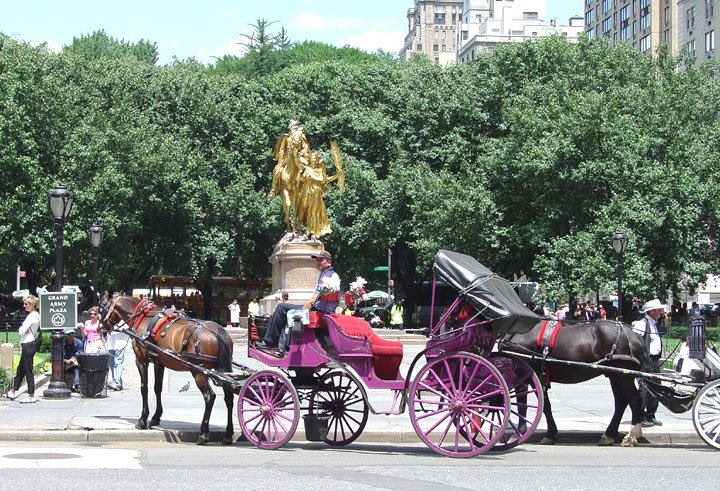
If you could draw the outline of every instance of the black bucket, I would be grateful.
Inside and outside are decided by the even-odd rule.
[[[106,386],[106,380],[109,369],[110,357],[109,353],[77,353],[76,356],[80,370],[80,394],[84,397],[89,397],[93,398],[100,397],[104,397],[107,395]]]
[[[328,423],[331,416],[325,416],[314,414],[307,414],[303,416],[306,439],[310,441],[320,442],[326,439],[328,431]]]

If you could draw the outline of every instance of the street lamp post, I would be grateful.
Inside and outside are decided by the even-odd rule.
[[[623,321],[622,308],[623,304],[622,287],[622,259],[628,243],[627,237],[622,233],[616,232],[612,237],[612,246],[617,258],[617,286],[618,308],[617,321]]]
[[[96,219],[95,223],[88,228],[87,230],[91,246],[92,254],[92,282],[94,299],[93,297],[93,305],[97,305],[98,295],[98,288],[97,277],[99,253],[99,249],[102,243],[104,232],[100,219]]]
[[[56,236],[55,253],[56,257],[54,291],[61,292],[63,276],[63,258],[62,254],[63,234],[65,221],[72,208],[74,196],[72,192],[60,183],[48,193],[48,206],[54,218]],[[63,380],[63,332],[59,329],[54,329],[51,337],[52,341],[51,353],[52,369],[51,380],[47,388],[43,393],[44,398],[69,398],[71,394]]]

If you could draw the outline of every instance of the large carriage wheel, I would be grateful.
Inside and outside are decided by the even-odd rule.
[[[299,420],[299,400],[297,392],[287,377],[279,373],[265,370],[257,372],[247,380],[241,390],[238,403],[238,419],[243,433],[248,440],[259,448],[270,449],[275,449],[283,446],[290,440],[296,431]]]
[[[425,365],[411,385],[409,404],[411,422],[417,434],[423,442],[436,452],[451,457],[472,457],[486,452],[498,442],[505,432],[509,415],[509,393],[502,376],[492,363],[482,357],[468,353],[455,353],[443,356]],[[472,438],[465,437],[472,434]]]
[[[491,355],[493,361],[502,373],[506,370],[511,370],[512,382],[508,387],[510,398],[510,415],[506,431],[503,436],[494,447],[493,450],[506,450],[514,447],[525,441],[532,435],[539,424],[542,417],[544,404],[543,389],[539,378],[533,369],[523,360],[494,353]]]
[[[316,414],[322,416],[329,416],[327,437],[323,441],[329,445],[338,446],[346,445],[354,441],[362,432],[367,422],[369,411],[368,404],[360,387],[349,375],[341,371],[333,371],[323,375],[321,382],[323,387],[312,392],[309,397],[309,414]]]
[[[693,423],[697,432],[704,441],[711,446],[720,449],[720,380],[716,380],[706,385],[697,395],[692,410]]]

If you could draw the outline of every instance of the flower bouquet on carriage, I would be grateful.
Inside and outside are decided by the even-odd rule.
[[[349,286],[349,290],[345,294],[345,304],[348,306],[354,305],[358,299],[366,293],[365,286],[368,282],[360,276],[358,276],[355,281],[351,282]]]

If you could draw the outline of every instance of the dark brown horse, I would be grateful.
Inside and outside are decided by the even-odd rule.
[[[18,311],[23,312],[23,297],[16,297],[12,295],[8,295],[0,293],[0,315],[7,315],[13,312]]]
[[[204,399],[205,407],[197,444],[206,444],[209,440],[209,420],[216,396],[210,384],[210,378],[201,370],[192,367],[163,352],[169,352],[191,364],[220,372],[232,372],[233,343],[225,329],[216,323],[208,321],[201,321],[170,313],[148,301],[125,296],[115,296],[103,309],[102,323],[105,329],[112,330],[122,321],[134,331],[133,348],[141,380],[142,412],[135,428],[143,429],[159,425],[163,411],[161,397],[164,369],[168,368],[177,371],[190,371]],[[225,404],[227,408],[227,425],[223,443],[231,444],[233,440],[233,405],[234,393],[227,385],[223,385]],[[156,410],[148,424],[149,407],[148,402],[148,368],[151,361],[154,366]],[[158,326],[157,342],[148,330]],[[152,342],[158,349],[151,349],[139,338]]]
[[[544,381],[566,384],[573,384],[587,381],[600,375],[607,375],[610,381],[615,403],[613,416],[599,443],[601,445],[612,445],[617,438],[619,425],[625,410],[629,405],[632,412],[632,429],[629,437],[640,437],[641,401],[634,376],[620,373],[608,373],[596,368],[586,368],[541,361],[544,346],[548,346],[553,333],[540,323],[527,333],[509,335],[501,341],[501,346],[505,346],[506,350],[539,355],[531,364]],[[556,329],[553,347],[548,350],[547,356],[556,359],[634,370],[640,370],[643,353],[642,339],[628,325],[613,321],[601,321],[574,323],[562,321],[562,326]],[[547,423],[547,433],[542,443],[551,444],[555,442],[557,431],[547,391],[549,386],[545,385],[544,394],[545,403],[543,412]],[[628,443],[633,444],[632,438],[627,438]]]

